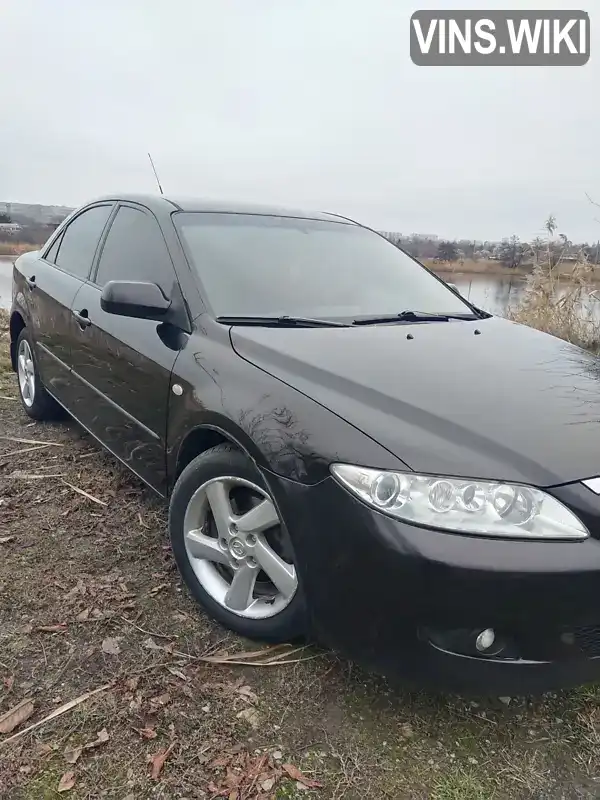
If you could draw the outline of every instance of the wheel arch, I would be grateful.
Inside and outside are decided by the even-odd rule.
[[[10,358],[13,371],[16,371],[16,346],[17,340],[21,332],[26,326],[25,320],[19,311],[13,311],[10,317],[9,325],[10,339]]]
[[[212,420],[198,424],[186,431],[180,441],[173,449],[174,451],[169,472],[169,492],[172,490],[180,474],[193,459],[204,452],[220,444],[231,444],[250,458],[262,472],[268,466],[261,456],[256,447],[241,430],[237,431],[233,430],[231,426],[219,420]]]

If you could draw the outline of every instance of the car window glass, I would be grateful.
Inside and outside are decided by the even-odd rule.
[[[55,264],[62,237],[62,235],[59,235],[55,241],[46,255],[45,260]]]
[[[64,232],[55,263],[62,269],[81,278],[88,278],[99,240],[111,211],[111,206],[95,206],[85,211],[74,219]]]
[[[381,236],[358,225],[334,221],[246,214],[186,213],[178,212],[173,218],[211,306],[216,315],[283,315],[351,319],[362,316],[396,314],[406,310],[434,313],[470,313],[471,309],[445,285],[402,251]]]
[[[100,258],[95,282],[101,287],[110,280],[119,280],[146,281],[158,284],[166,294],[170,293],[174,279],[173,267],[161,232],[156,221],[150,215],[130,207],[124,206],[119,209],[110,227]]]

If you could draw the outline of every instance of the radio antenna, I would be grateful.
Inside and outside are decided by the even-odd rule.
[[[164,194],[157,172],[151,155],[148,151],[148,156],[155,176],[157,184],[161,195],[165,195]]]

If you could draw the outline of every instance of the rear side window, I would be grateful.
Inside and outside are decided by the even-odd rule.
[[[112,223],[105,241],[100,258],[95,282],[101,287],[111,280],[147,281],[158,284],[167,296],[171,291],[175,277],[171,260],[158,224],[154,218],[140,210],[125,206],[121,206]]]
[[[88,209],[74,219],[65,230],[54,263],[62,269],[85,280],[89,275],[98,243],[111,211],[111,205],[107,206],[96,206]]]
[[[62,235],[59,235],[55,241],[46,255],[45,260],[55,264],[58,252],[62,239]]]

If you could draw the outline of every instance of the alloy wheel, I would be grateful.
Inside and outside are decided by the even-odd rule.
[[[298,580],[282,523],[274,503],[266,492],[254,483],[238,477],[225,476],[210,480],[197,489],[190,500],[184,517],[184,541],[187,554],[196,578],[208,594],[225,609],[241,617],[256,619],[272,617],[279,613],[290,603],[298,588]]]
[[[17,368],[20,391],[24,403],[28,408],[32,408],[35,398],[36,383],[35,380],[35,371],[32,353],[29,343],[24,337],[19,344],[17,359]]]

